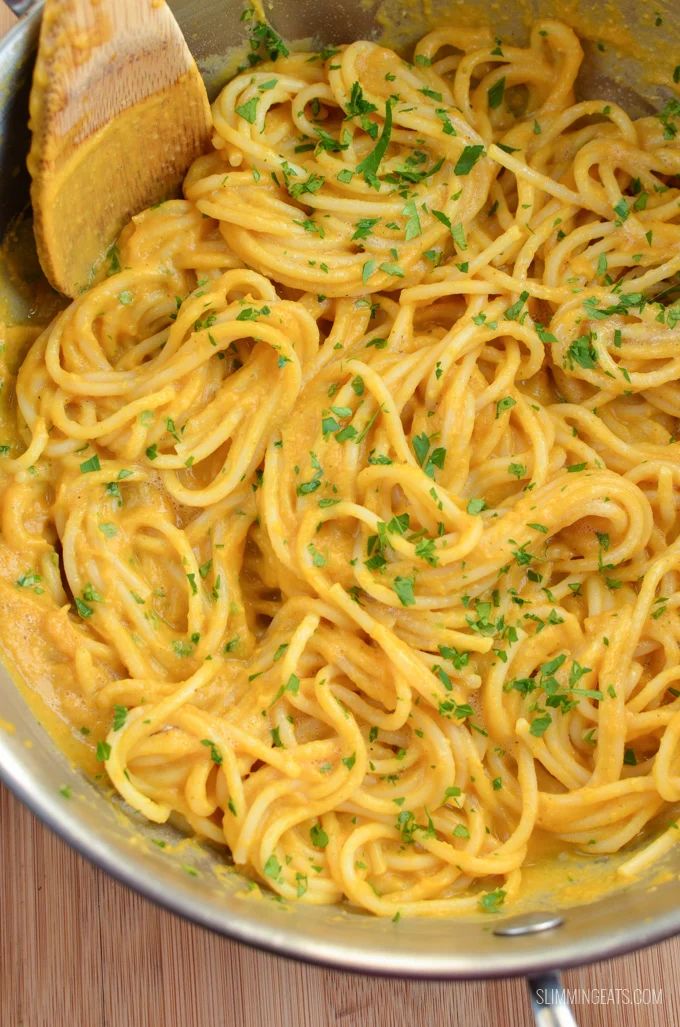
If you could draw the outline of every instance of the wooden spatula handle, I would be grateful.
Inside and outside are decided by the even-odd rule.
[[[52,285],[72,297],[87,285],[106,251],[131,216],[150,205],[167,198],[177,190],[191,162],[208,146],[212,126],[208,98],[197,66],[165,0],[46,0],[30,103],[33,138],[28,164],[33,179],[32,192],[35,231],[41,265]]]

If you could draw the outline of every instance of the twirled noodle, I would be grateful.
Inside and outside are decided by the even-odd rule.
[[[86,708],[114,720],[97,751],[120,795],[154,822],[180,812],[195,833],[228,845],[235,861],[283,895],[316,904],[346,899],[380,915],[491,911],[518,894],[528,848],[539,830],[594,854],[613,853],[680,797],[680,391],[680,256],[680,106],[672,99],[661,114],[634,121],[614,103],[572,96],[583,51],[567,25],[540,20],[526,48],[502,45],[480,30],[438,29],[417,44],[413,64],[363,40],[322,54],[292,53],[267,29],[269,55],[231,81],[214,104],[214,151],[196,161],[185,180],[185,196],[136,217],[111,256],[111,274],[67,308],[30,347],[16,379],[16,431],[6,459],[1,509],[4,541],[33,566],[18,578],[52,634],[77,638],[70,650]],[[675,825],[623,867],[632,874],[669,849]]]

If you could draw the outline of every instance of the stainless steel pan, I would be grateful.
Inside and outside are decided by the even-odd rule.
[[[522,916],[517,924],[500,918],[462,920],[404,920],[397,924],[341,908],[289,906],[267,896],[253,901],[237,874],[223,874],[224,854],[198,846],[191,860],[199,876],[186,874],[187,855],[159,849],[150,839],[177,840],[175,830],[147,824],[71,766],[35,718],[7,673],[0,667],[0,721],[16,725],[13,734],[0,728],[0,777],[44,821],[84,855],[149,898],[209,928],[270,951],[349,970],[426,978],[451,978],[529,975],[536,986],[554,983],[549,971],[614,955],[658,941],[680,931],[680,858],[668,861],[665,884],[658,875],[602,899],[556,912],[544,896],[537,916]],[[41,4],[15,0],[9,6],[33,10],[0,44],[0,235],[28,202],[28,181],[24,168],[28,145],[27,100]],[[339,42],[375,34],[377,4],[348,0],[273,0],[267,10],[276,29],[290,38],[313,36],[324,42]],[[172,5],[213,94],[220,84],[220,57],[243,36],[240,0],[176,0]],[[636,115],[663,103],[663,89],[647,81],[642,64],[616,54],[607,44],[604,53],[592,45],[587,90],[597,87],[615,95]],[[643,50],[653,54],[656,36],[647,5],[630,0],[617,9]],[[404,43],[420,34],[426,23],[395,2],[391,19]],[[499,34],[505,38],[522,36],[520,9],[508,4],[502,15],[493,7]],[[655,4],[680,55],[680,7],[675,0]],[[595,21],[605,42],[615,27],[607,21],[609,6],[596,4],[586,11],[585,29]],[[539,1008],[540,1024],[574,1023],[567,1012]],[[536,14],[559,14],[558,2],[534,0]],[[58,788],[69,785],[74,797],[64,800]]]

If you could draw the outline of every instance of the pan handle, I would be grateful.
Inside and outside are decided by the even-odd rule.
[[[558,972],[547,972],[542,974],[528,978],[531,1001],[536,1027],[578,1027],[567,1000],[564,986],[561,976]]]
[[[5,0],[6,4],[12,12],[18,16],[21,16],[30,12],[30,10],[37,6],[37,0]]]

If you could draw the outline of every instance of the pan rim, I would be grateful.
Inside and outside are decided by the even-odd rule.
[[[54,791],[23,763],[0,730],[0,780],[45,825],[91,863],[147,899],[193,923],[251,947],[282,957],[341,971],[388,977],[435,980],[466,980],[529,976],[557,969],[565,969],[619,956],[664,940],[680,932],[680,906],[670,908],[647,921],[641,920],[624,928],[594,930],[583,939],[559,941],[559,934],[550,932],[537,940],[531,953],[513,948],[485,954],[483,966],[470,967],[470,957],[462,951],[443,953],[437,958],[415,951],[391,951],[386,945],[354,946],[331,940],[321,945],[300,931],[278,931],[246,913],[237,915],[195,894],[184,880],[176,890],[165,892],[161,881],[145,870],[121,842],[119,849],[108,845],[71,810],[56,803]],[[29,52],[41,18],[42,2],[0,39],[0,62],[15,50],[14,63]],[[451,918],[452,927],[465,922]]]

